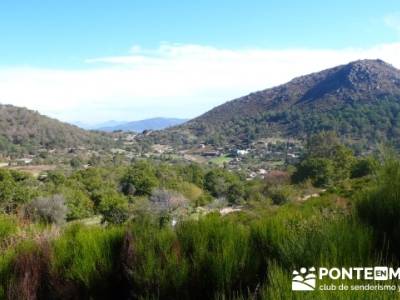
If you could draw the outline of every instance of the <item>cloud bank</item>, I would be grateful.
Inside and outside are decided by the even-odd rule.
[[[224,49],[201,45],[192,45],[163,43],[156,49],[144,49],[135,45],[126,56],[103,57],[86,59],[84,68],[72,70],[14,67],[0,70],[0,102],[24,106],[63,120],[71,121],[96,122],[113,119],[122,120],[131,120],[159,116],[182,117],[194,117],[224,102],[251,92],[284,83],[295,77],[359,59],[380,58],[400,69],[400,43],[383,44],[364,49],[349,48],[342,49]]]

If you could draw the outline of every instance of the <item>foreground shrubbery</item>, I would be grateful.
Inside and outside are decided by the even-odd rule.
[[[265,212],[256,217],[244,213],[223,217],[213,213],[198,220],[184,221],[175,228],[160,225],[151,218],[142,218],[124,226],[112,227],[89,227],[79,224],[69,225],[60,236],[53,240],[19,244],[15,251],[10,251],[0,262],[0,292],[12,299],[108,299],[112,298],[125,299],[212,299],[216,298],[255,297],[268,298],[272,295],[289,295],[291,271],[299,266],[347,266],[380,264],[376,258],[380,250],[375,248],[373,236],[369,229],[345,215],[343,210],[333,205],[325,205],[333,200],[327,196],[308,202],[301,206],[290,204],[283,207],[277,212]]]
[[[394,298],[400,295],[387,292],[353,292],[317,291],[308,294],[291,292],[290,280],[293,270],[303,266],[340,267],[398,265],[400,197],[400,163],[396,155],[386,156],[381,167],[376,169],[376,161],[356,164],[353,170],[347,169],[345,179],[318,197],[296,200],[294,195],[298,187],[270,182],[243,181],[240,175],[219,170],[206,170],[193,165],[186,166],[150,165],[142,162],[129,168],[115,169],[111,172],[100,169],[78,171],[68,175],[53,173],[42,183],[36,182],[23,190],[36,188],[31,200],[12,206],[8,200],[4,211],[17,210],[19,206],[32,215],[28,220],[0,213],[0,299],[242,299],[288,299],[292,298],[335,299],[361,298],[365,299]],[[247,204],[244,210],[223,216],[212,210],[212,205],[225,206],[236,197]],[[102,224],[84,225],[86,221],[73,221],[61,227],[49,224],[95,214],[101,213]],[[4,186],[8,181],[22,189],[22,184],[32,183],[33,179],[5,172],[3,176]],[[205,215],[187,213],[202,201],[206,203],[213,201]],[[367,175],[371,177],[349,180],[350,172],[353,177]],[[62,205],[55,205],[62,198]],[[77,198],[85,200],[82,204]]]
[[[398,250],[400,249],[400,162],[399,158],[393,154],[388,154],[385,158],[382,166],[378,171],[378,175],[368,188],[364,189],[358,196],[357,208],[357,212],[362,221],[372,227],[377,237],[380,244],[390,249],[392,254],[400,258]]]

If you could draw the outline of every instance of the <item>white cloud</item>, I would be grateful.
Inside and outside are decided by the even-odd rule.
[[[283,83],[295,77],[358,59],[371,58],[380,58],[400,68],[400,43],[386,44],[364,49],[287,49],[281,50],[259,49],[247,49],[231,50],[199,45],[185,45],[162,43],[158,49],[148,50],[133,46],[128,56],[121,56],[87,59],[88,68],[72,70],[57,70],[34,68],[11,68],[0,70],[0,102],[29,107],[64,120],[78,120],[90,122],[112,119],[129,120],[158,116],[192,117],[224,102],[251,92]]]

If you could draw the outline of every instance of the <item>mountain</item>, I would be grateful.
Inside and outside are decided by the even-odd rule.
[[[154,141],[167,143],[188,144],[203,142],[218,145],[239,145],[248,144],[260,138],[279,136],[284,137],[305,138],[311,134],[324,130],[334,130],[343,138],[368,144],[373,144],[378,142],[389,141],[399,144],[400,138],[400,71],[381,60],[360,60],[319,72],[296,78],[285,84],[272,88],[256,92],[221,105],[198,117],[184,124],[165,131],[153,134]]]
[[[23,108],[10,105],[0,105],[0,152],[3,154],[21,154],[35,151],[41,148],[65,148],[83,146],[92,148],[97,145],[100,146],[105,145],[112,140],[104,134],[86,131],[73,125],[67,124],[40,114],[38,112]]]
[[[83,129],[90,130],[97,130],[101,128],[105,128],[117,126],[128,123],[127,121],[119,121],[112,120],[108,121],[100,123],[94,123],[96,124],[91,123],[87,123],[79,121],[72,122],[72,124],[77,126]]]
[[[126,131],[130,131],[141,132],[145,130],[159,130],[178,125],[183,123],[187,121],[187,119],[171,118],[152,118],[143,120],[128,122],[120,124],[97,127],[98,130],[103,131],[110,132],[119,130]]]

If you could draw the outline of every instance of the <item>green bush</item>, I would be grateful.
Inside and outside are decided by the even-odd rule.
[[[268,192],[271,198],[273,204],[277,205],[281,205],[289,202],[292,200],[293,192],[293,191],[290,186],[275,186],[277,187],[270,188]]]
[[[382,166],[377,172],[377,176],[375,182],[371,183],[369,187],[363,189],[357,196],[356,211],[361,220],[372,227],[380,239],[383,247],[387,242],[393,252],[398,254],[398,250],[400,246],[400,221],[399,217],[400,213],[400,161],[396,155],[388,154],[385,158]]]
[[[121,228],[115,228],[85,227],[79,224],[74,224],[66,229],[63,235],[53,242],[53,256],[52,265],[55,272],[64,279],[71,281],[84,289],[86,293],[93,295],[99,295],[110,287],[113,281],[113,277],[117,271],[116,263],[117,263],[123,232]],[[112,293],[112,291],[107,292]]]
[[[376,162],[374,159],[370,158],[364,158],[356,161],[353,165],[351,169],[351,178],[358,178],[370,175],[373,173],[376,167]]]
[[[89,217],[93,215],[94,205],[93,203],[86,193],[79,189],[75,188],[66,188],[62,190],[62,193],[65,198],[66,204],[68,208],[67,220],[74,220],[81,219]]]
[[[293,183],[300,183],[310,179],[315,186],[320,187],[326,186],[330,185],[333,181],[335,177],[335,170],[333,162],[331,160],[323,158],[310,158],[301,162],[298,166],[292,177]]]
[[[0,250],[2,245],[2,244],[5,240],[11,236],[16,233],[18,227],[17,226],[17,221],[14,217],[2,214],[0,214]]]
[[[113,224],[121,224],[127,220],[129,216],[128,209],[128,202],[126,198],[116,192],[108,191],[107,193],[102,195],[101,201],[98,209],[102,216],[103,217],[102,222],[105,222]]]
[[[158,180],[151,165],[145,162],[139,162],[130,168],[121,180],[121,184],[122,190],[126,195],[131,195],[133,188],[136,195],[150,195],[154,187],[156,187],[158,183]]]

